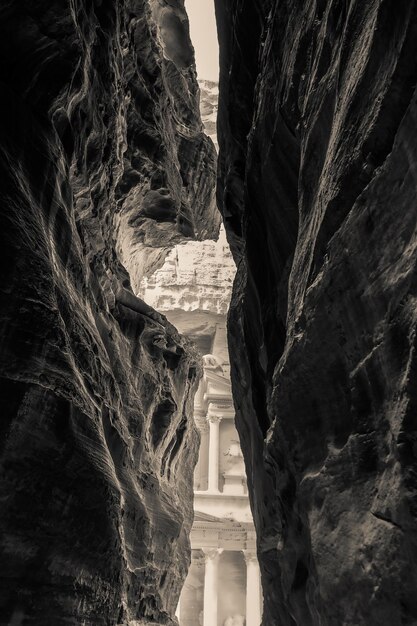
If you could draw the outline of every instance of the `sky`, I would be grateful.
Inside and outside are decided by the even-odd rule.
[[[214,0],[185,0],[186,9],[189,17],[191,38],[195,51],[198,78],[218,81],[219,68],[218,63],[218,48],[217,33],[215,19]]]

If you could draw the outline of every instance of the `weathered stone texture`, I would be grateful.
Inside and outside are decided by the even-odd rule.
[[[198,110],[198,88],[182,0],[10,1],[0,6],[0,111],[1,248],[0,309],[1,313],[0,548],[0,624],[50,625],[171,623],[189,559],[189,532],[192,521],[192,478],[198,439],[192,417],[193,394],[201,371],[197,354],[169,323],[133,295],[123,260],[137,282],[144,271],[163,261],[166,251],[184,237],[204,239],[217,233],[218,223],[212,198],[215,155],[212,143],[203,135]]]
[[[165,313],[171,319],[169,314],[176,311],[192,312],[197,311],[226,316],[230,301],[233,281],[236,268],[222,227],[218,241],[191,242],[177,245],[167,256],[164,265],[148,278],[143,278],[139,294],[146,302],[159,311]],[[191,315],[187,316],[192,319]]]
[[[217,134],[217,124],[218,102],[218,95],[219,91],[217,82],[201,79],[199,80],[200,96],[200,110],[205,132],[212,140],[216,147],[218,149]]]
[[[395,626],[417,624],[417,582],[416,351],[417,285],[416,281],[417,45],[417,2],[364,1],[216,0],[221,53],[219,141],[220,145],[219,199],[238,268],[229,323],[229,341],[235,402],[257,530],[265,599],[264,623],[282,626]]]

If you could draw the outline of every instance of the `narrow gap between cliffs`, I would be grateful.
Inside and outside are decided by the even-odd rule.
[[[142,279],[136,294],[148,305],[165,316],[184,336],[193,341],[203,361],[204,372],[194,400],[194,420],[200,435],[199,457],[194,474],[194,521],[191,532],[192,561],[181,595],[176,614],[181,626],[232,626],[257,626],[260,622],[261,595],[256,550],[255,532],[249,502],[245,468],[237,430],[235,426],[227,338],[227,316],[236,268],[230,252],[223,224],[217,240],[190,241],[176,245],[167,255],[164,264],[152,274]],[[218,101],[218,49],[213,0],[185,0],[190,23],[190,33],[195,52],[200,91],[200,110],[205,132],[218,150],[216,129]],[[169,418],[173,407],[161,407],[160,421]],[[258,585],[258,594],[252,587]]]

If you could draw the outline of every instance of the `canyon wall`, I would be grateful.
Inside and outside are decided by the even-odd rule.
[[[417,623],[417,506],[416,259],[417,119],[416,96],[417,68],[417,2],[314,0],[299,3],[288,0],[216,0],[221,56],[219,119],[219,201],[238,268],[229,320],[229,344],[237,420],[244,453],[256,527],[265,601],[264,624],[278,626],[403,626]]]
[[[199,358],[190,344],[161,316],[134,295],[129,282],[139,284],[143,274],[163,264],[166,253],[180,241],[217,236],[219,221],[214,200],[215,149],[203,132],[198,109],[198,87],[183,0],[50,0],[46,1],[10,0],[0,6],[0,127],[1,233],[0,472],[0,624],[64,625],[171,624],[190,556],[188,536],[192,521],[192,479],[199,441],[192,417],[193,396],[201,373]]]

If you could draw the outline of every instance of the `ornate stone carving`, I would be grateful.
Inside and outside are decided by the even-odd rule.
[[[224,374],[223,373],[223,368],[221,363],[219,359],[215,356],[211,354],[207,354],[202,357],[203,359],[203,365],[204,369],[210,370]]]
[[[209,414],[206,419],[208,423],[220,423],[222,419],[222,416],[217,414]]]

